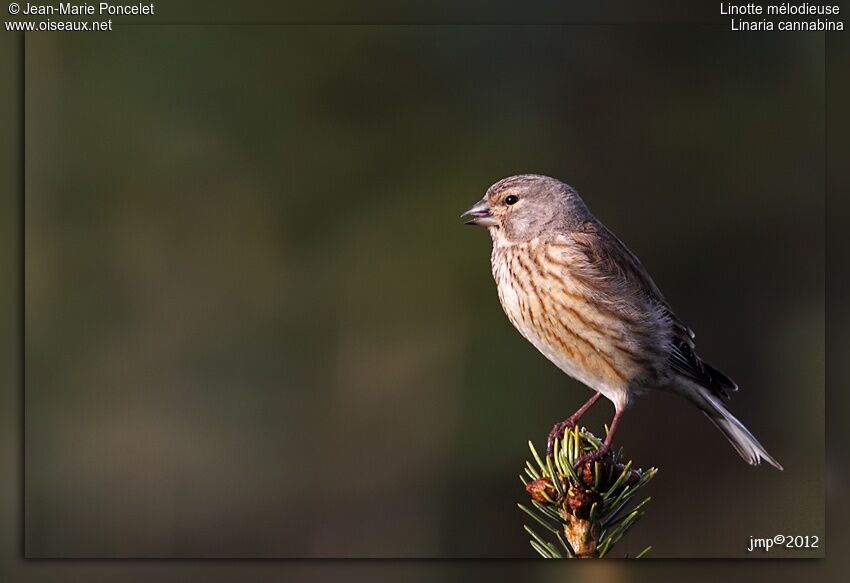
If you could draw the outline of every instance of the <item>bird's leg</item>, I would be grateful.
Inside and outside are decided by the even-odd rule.
[[[555,441],[562,437],[566,429],[573,429],[578,421],[596,402],[601,397],[601,393],[596,392],[593,396],[568,418],[555,424],[549,434],[547,442],[547,455],[552,455]]]
[[[598,460],[603,457],[609,452],[613,437],[619,423],[623,410],[618,408],[615,413],[608,431],[603,443],[598,450],[587,453],[583,455],[575,462],[574,467],[579,468],[583,467],[586,463]]]

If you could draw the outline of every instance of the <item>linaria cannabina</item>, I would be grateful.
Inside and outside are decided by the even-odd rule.
[[[510,321],[524,337],[561,370],[591,388],[595,394],[569,418],[555,425],[549,436],[549,449],[566,428],[571,428],[602,395],[614,403],[615,413],[601,449],[578,460],[577,466],[607,453],[622,415],[634,397],[650,389],[669,391],[681,396],[701,410],[723,434],[747,463],[757,465],[763,460],[781,470],[781,466],[723,403],[738,387],[732,380],[702,360],[695,352],[694,333],[675,314],[637,257],[590,212],[575,188],[550,177],[530,174],[508,177],[491,186],[482,199],[463,215],[469,224],[487,227],[493,242],[491,264],[500,302]]]

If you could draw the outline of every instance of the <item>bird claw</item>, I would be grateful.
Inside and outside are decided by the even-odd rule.
[[[552,456],[554,452],[554,443],[564,435],[565,430],[569,429],[570,430],[574,429],[576,423],[572,418],[568,418],[555,424],[549,434],[547,442],[547,456]]]
[[[597,461],[606,455],[609,450],[609,444],[603,444],[599,449],[585,454],[578,458],[574,464],[574,469],[579,469],[583,467],[588,463]]]

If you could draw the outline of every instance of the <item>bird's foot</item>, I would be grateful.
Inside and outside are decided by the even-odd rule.
[[[608,453],[610,447],[608,443],[604,443],[599,449],[585,454],[579,457],[574,464],[574,468],[579,469],[583,468],[588,463],[598,461]]]
[[[556,441],[562,438],[566,430],[573,430],[577,422],[570,417],[554,425],[548,436],[547,445],[547,456],[552,456],[554,451],[554,445]]]

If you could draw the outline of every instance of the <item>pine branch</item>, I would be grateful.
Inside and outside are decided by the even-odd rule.
[[[531,537],[530,544],[535,551],[545,558],[601,558],[606,556],[617,542],[622,539],[643,515],[650,498],[630,507],[634,495],[647,485],[657,472],[656,467],[648,470],[633,469],[632,461],[623,462],[622,450],[607,453],[597,461],[575,468],[576,461],[585,453],[598,451],[603,442],[586,430],[577,427],[571,431],[566,431],[562,439],[556,441],[553,453],[543,461],[530,440],[529,445],[534,461],[528,461],[520,478],[531,498],[531,507],[518,503],[519,508],[536,522],[536,526],[545,528],[545,537],[526,524],[525,529]],[[646,547],[636,558],[644,557],[651,547]]]

